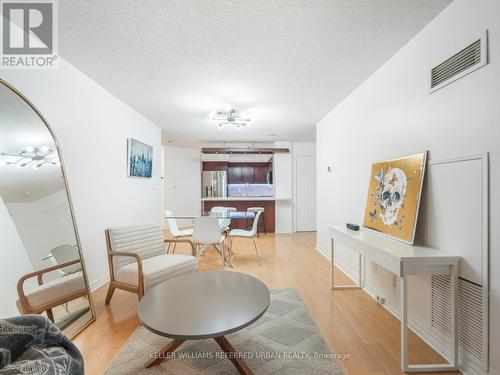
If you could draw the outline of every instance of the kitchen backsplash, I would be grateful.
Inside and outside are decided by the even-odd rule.
[[[228,196],[231,197],[274,197],[274,185],[270,184],[228,184]]]

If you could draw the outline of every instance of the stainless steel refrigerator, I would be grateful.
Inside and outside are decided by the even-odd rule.
[[[227,197],[227,171],[202,171],[202,197]]]

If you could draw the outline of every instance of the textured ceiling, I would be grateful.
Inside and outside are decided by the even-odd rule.
[[[315,124],[439,13],[452,0],[251,0],[113,0],[66,0],[59,2],[59,33],[60,53],[63,57],[114,94],[164,129],[164,137],[177,145],[211,141],[234,141],[313,140]],[[227,103],[256,120],[249,129],[220,131],[207,116],[212,109],[222,109]]]

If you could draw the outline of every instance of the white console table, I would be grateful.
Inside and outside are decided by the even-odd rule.
[[[363,288],[364,278],[363,258],[371,261],[400,277],[401,301],[401,367],[404,372],[450,371],[458,368],[458,331],[457,306],[456,308],[459,265],[461,260],[461,256],[455,256],[433,248],[409,245],[362,228],[358,232],[349,230],[344,226],[330,226],[332,270],[332,289],[355,289]],[[452,347],[450,364],[419,364],[412,365],[408,363],[408,308],[407,275],[433,275],[435,274],[446,274],[451,276],[451,339]],[[334,259],[336,241],[343,244],[353,251],[359,253],[359,277],[356,285],[334,285]]]

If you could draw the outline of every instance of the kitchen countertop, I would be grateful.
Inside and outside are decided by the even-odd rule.
[[[285,200],[289,200],[289,198],[277,197],[208,197],[204,198],[201,198],[202,201],[270,201]]]

